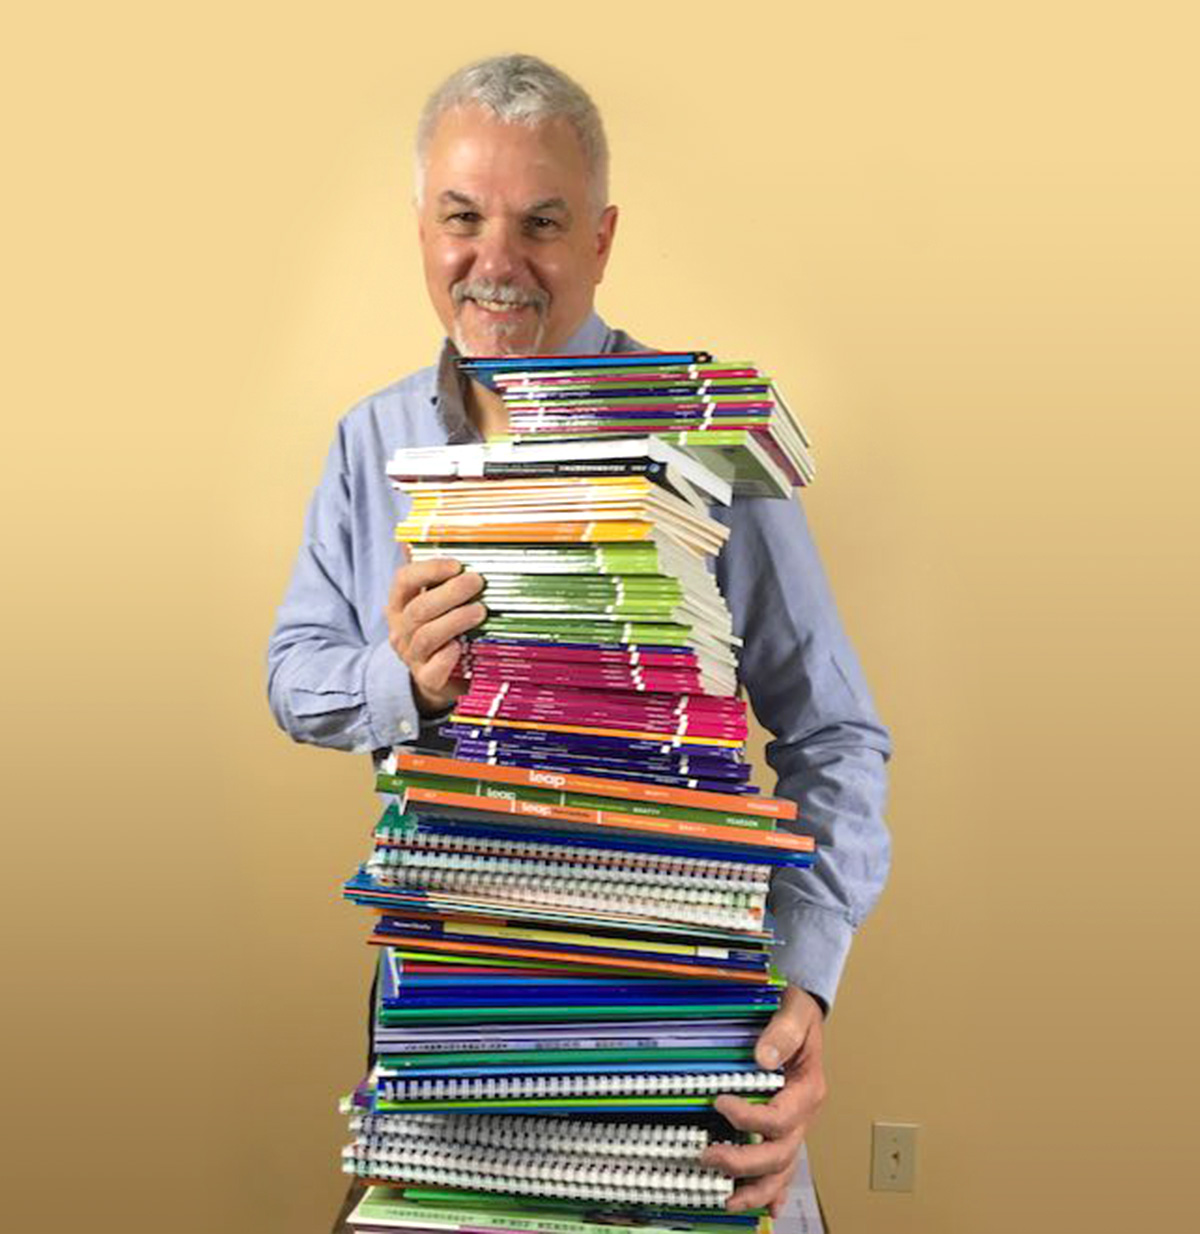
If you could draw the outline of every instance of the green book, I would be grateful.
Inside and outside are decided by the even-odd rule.
[[[750,430],[717,429],[693,430],[664,432],[666,439],[706,466],[716,474],[732,483],[736,494],[781,497],[790,496],[793,486],[789,477]]]
[[[393,774],[380,772],[375,780],[377,792],[403,795],[410,787],[470,795],[487,799],[530,801],[562,806],[611,811],[659,819],[669,819],[714,825],[728,825],[767,831],[775,830],[775,819],[758,815],[679,805],[668,802],[651,802],[619,797],[566,791],[519,784],[408,772]]]
[[[490,572],[485,575],[485,591],[535,595],[602,596],[617,599],[623,596],[646,596],[656,599],[682,599],[684,594],[682,587],[677,579],[657,575],[561,574],[531,574]]]
[[[579,643],[626,643],[652,645],[687,646],[691,641],[691,627],[678,623],[657,623],[629,621],[617,615],[608,619],[600,618],[584,621],[558,617],[542,620],[528,616],[489,616],[471,632],[476,636],[492,637],[506,634],[552,641]]]
[[[689,630],[697,616],[694,610],[668,598],[659,600],[648,597],[609,598],[602,596],[539,596],[508,592],[487,592],[482,596],[489,613],[500,619],[524,620],[527,616],[540,620],[552,616],[572,621],[622,622],[641,621],[673,623]]]
[[[649,543],[578,545],[509,545],[486,543],[464,543],[445,546],[420,542],[411,545],[414,562],[451,555],[467,569],[482,573],[507,571],[524,574],[545,567],[547,573],[559,574],[664,576],[674,573],[663,568],[658,544]]]
[[[730,1226],[703,1220],[713,1210],[694,1209],[695,1221],[677,1216],[685,1209],[672,1209],[670,1219],[657,1224],[651,1217],[638,1217],[634,1211],[597,1217],[597,1203],[590,1201],[574,1205],[563,1201],[444,1189],[371,1186],[348,1219],[352,1227],[412,1229],[432,1229],[443,1231],[490,1229],[519,1231],[523,1234],[614,1234],[614,1224],[647,1234],[729,1234]]]

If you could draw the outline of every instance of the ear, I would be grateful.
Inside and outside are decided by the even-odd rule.
[[[610,254],[618,219],[618,208],[614,205],[609,205],[603,210],[596,231],[597,259],[596,283],[599,284],[602,280]]]

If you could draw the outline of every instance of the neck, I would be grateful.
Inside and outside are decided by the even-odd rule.
[[[508,434],[509,429],[509,418],[507,409],[500,394],[484,386],[473,379],[468,379],[465,402],[468,416],[482,437],[487,440]]]

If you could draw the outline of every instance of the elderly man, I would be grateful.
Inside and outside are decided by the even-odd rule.
[[[397,502],[385,478],[385,464],[395,448],[477,440],[505,432],[508,417],[497,393],[458,374],[456,355],[616,352],[640,346],[596,317],[592,302],[612,251],[618,211],[607,199],[607,149],[599,115],[588,96],[561,72],[530,56],[505,56],[454,73],[426,104],[418,132],[416,210],[428,294],[448,337],[439,360],[360,403],[341,422],[306,520],[304,539],[269,648],[269,697],[278,722],[296,739],[364,753],[423,739],[461,691],[455,671],[460,637],[482,620],[481,579],[446,560],[406,565],[392,542]],[[763,1135],[759,1144],[709,1149],[709,1163],[742,1179],[729,1207],[781,1206],[801,1143],[826,1094],[822,1058],[823,1019],[833,1001],[853,931],[872,906],[886,877],[890,849],[882,815],[889,744],[840,623],[799,505],[795,501],[741,498],[713,512],[732,532],[718,564],[718,579],[744,644],[740,673],[756,714],[775,737],[766,751],[782,795],[797,800],[822,856],[812,871],[787,870],[776,877],[770,896],[781,940],[774,959],[790,981],[782,1006],[758,1040],[759,1065],[786,1068],[786,1086],[764,1106],[725,1096],[717,1106],[733,1125]]]

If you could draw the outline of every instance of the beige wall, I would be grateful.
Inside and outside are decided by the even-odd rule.
[[[357,1078],[367,958],[361,919],[337,898],[374,818],[365,762],[293,746],[273,727],[263,698],[262,651],[335,418],[356,398],[430,359],[438,339],[414,252],[406,150],[420,99],[448,69],[474,55],[520,47],[559,61],[592,88],[608,117],[622,220],[601,310],[647,340],[754,357],[777,373],[815,435],[822,473],[807,502],[839,599],[898,747],[893,780],[894,880],[856,948],[829,1033],[833,1095],[812,1147],[837,1234],[1194,1229],[1185,1121],[1196,1096],[1196,788],[1198,163],[1193,25],[1180,5],[873,3],[717,6],[456,6],[256,4],[66,6],[9,23],[4,55],[5,509],[7,604],[5,991],[5,1229],[292,1233],[322,1230],[338,1194],[336,1096]],[[867,1192],[869,1125],[877,1117],[922,1123],[918,1188],[910,1197]]]

